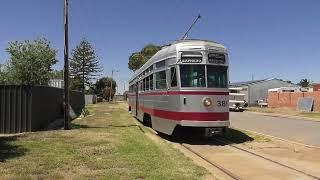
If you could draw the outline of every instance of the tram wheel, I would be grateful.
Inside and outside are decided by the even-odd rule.
[[[150,127],[152,128],[152,124],[151,117],[149,114],[144,113],[143,119],[143,123],[145,126]]]

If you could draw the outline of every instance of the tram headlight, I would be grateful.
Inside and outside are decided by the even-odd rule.
[[[207,97],[203,98],[203,104],[205,107],[209,107],[213,105],[211,98]]]

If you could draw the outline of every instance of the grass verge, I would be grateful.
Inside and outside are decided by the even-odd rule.
[[[208,173],[204,168],[197,166],[180,152],[167,143],[156,143],[149,138],[142,132],[137,124],[135,119],[117,104],[100,103],[95,105],[89,106],[90,115],[84,118],[73,120],[72,130],[67,130],[45,131],[5,137],[0,137],[0,176],[4,179],[108,179],[198,179]]]

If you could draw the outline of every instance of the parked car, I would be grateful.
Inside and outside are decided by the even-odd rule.
[[[229,88],[229,110],[231,111],[235,111],[240,112],[244,111],[245,107],[247,107],[248,103],[244,100],[245,94],[240,93],[240,91],[243,89],[241,88]]]

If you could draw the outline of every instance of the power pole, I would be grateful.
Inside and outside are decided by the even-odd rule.
[[[68,0],[64,0],[64,128],[65,130],[69,130],[70,128],[70,124],[69,105],[69,70],[68,45]]]
[[[111,83],[111,89],[109,95],[109,101],[111,101],[112,94],[113,88],[112,90],[113,80],[113,73],[115,72],[119,72],[119,70],[116,70],[112,69]]]
[[[110,91],[109,95],[110,93],[109,100],[110,102],[112,97],[112,92],[113,88],[112,90],[113,78],[113,74],[114,70],[112,69],[111,83],[111,87]]]

